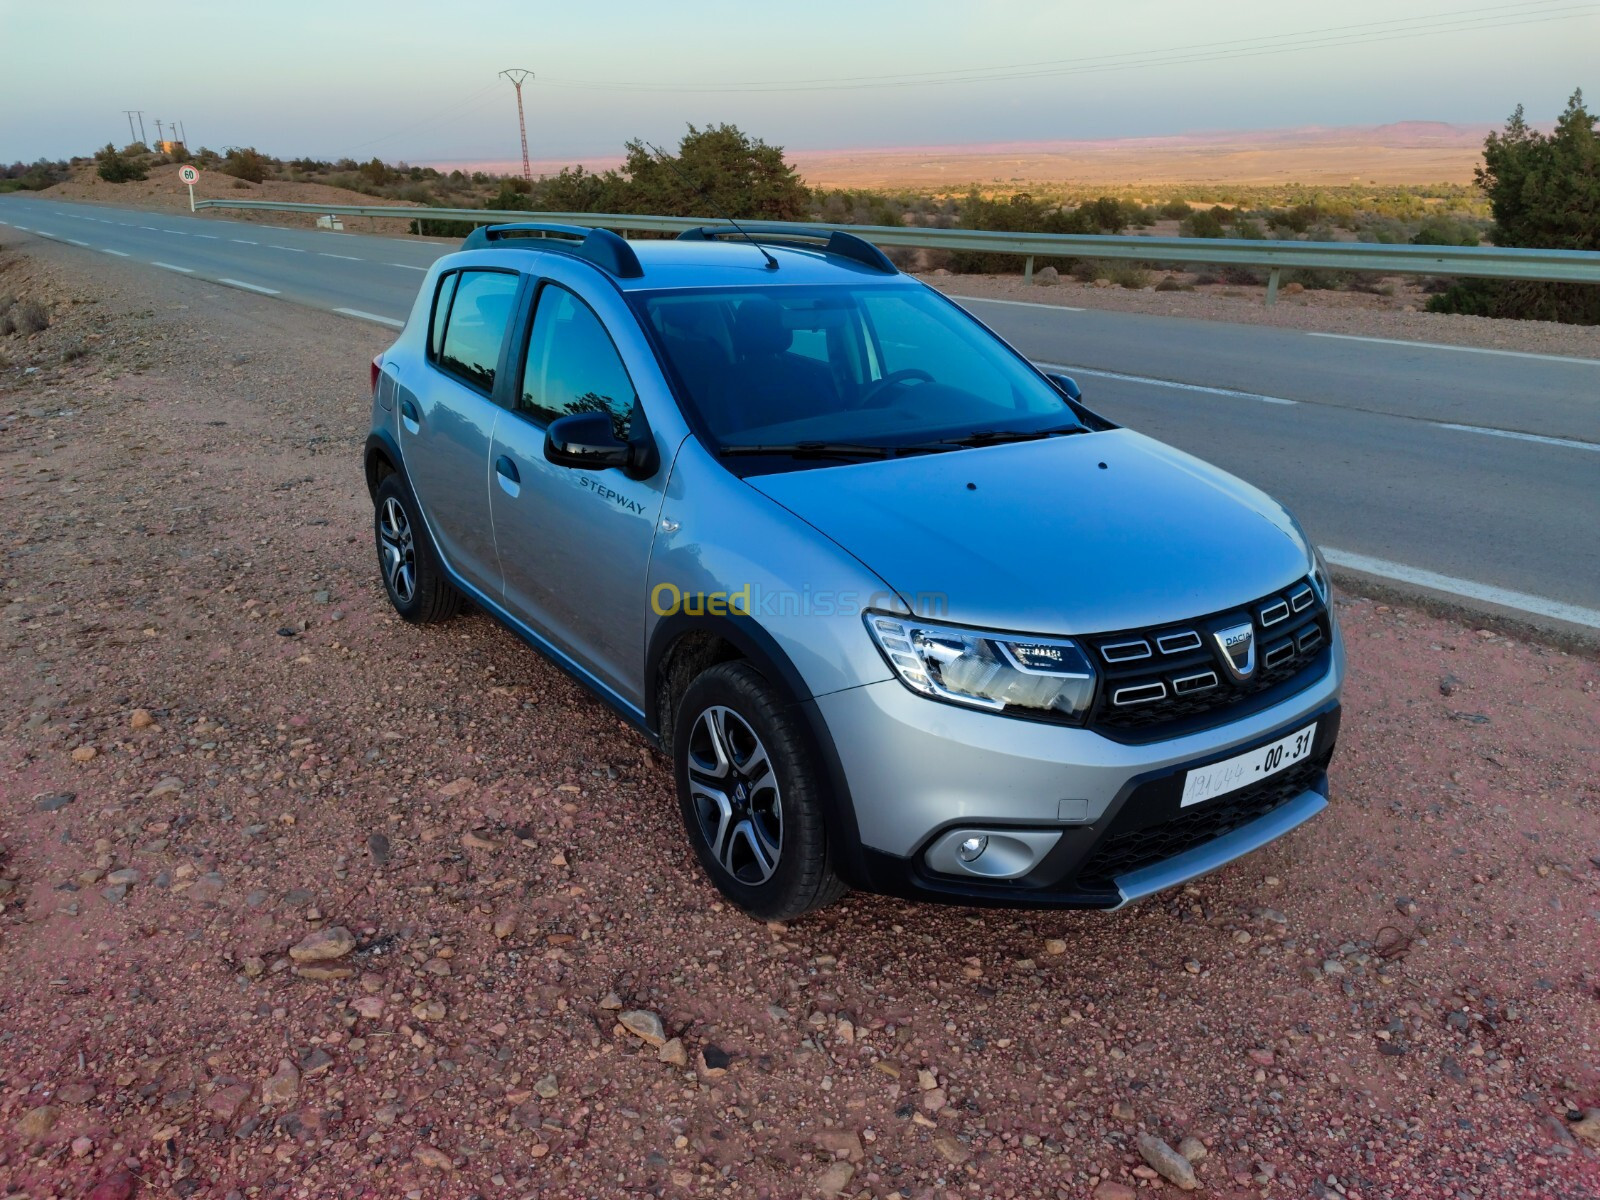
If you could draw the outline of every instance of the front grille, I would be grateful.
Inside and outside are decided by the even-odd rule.
[[[1123,740],[1147,740],[1167,735],[1175,724],[1205,726],[1207,716],[1228,720],[1230,708],[1253,698],[1270,703],[1269,691],[1283,688],[1324,656],[1332,640],[1327,607],[1308,578],[1238,609],[1170,626],[1122,631],[1085,639],[1098,659],[1103,678],[1088,724]],[[1248,678],[1238,680],[1214,634],[1248,622],[1254,641],[1255,666]]]
[[[1204,844],[1268,814],[1306,790],[1326,767],[1329,755],[1325,754],[1300,763],[1265,781],[1140,828],[1117,830],[1123,820],[1119,817],[1078,872],[1078,885],[1086,891],[1111,890],[1116,877],[1174,856]],[[1139,819],[1137,814],[1129,813],[1129,820]]]

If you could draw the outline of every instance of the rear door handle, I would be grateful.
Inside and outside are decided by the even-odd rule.
[[[496,479],[504,492],[513,497],[517,496],[520,491],[520,474],[514,462],[508,456],[502,455],[495,460]]]
[[[420,431],[420,414],[415,402],[408,398],[403,398],[400,404],[400,411],[403,422],[408,432],[415,434]]]

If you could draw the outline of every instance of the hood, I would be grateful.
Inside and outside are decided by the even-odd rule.
[[[1193,457],[1126,430],[749,477],[746,482],[838,543],[888,583],[921,615],[995,629],[1042,634],[1090,634],[1183,621],[1252,601],[1309,573],[1310,553],[1286,511],[1263,492]]]

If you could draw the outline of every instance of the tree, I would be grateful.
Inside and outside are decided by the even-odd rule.
[[[1499,246],[1600,251],[1600,140],[1596,131],[1597,117],[1586,110],[1581,90],[1576,90],[1550,135],[1541,133],[1527,125],[1521,105],[1512,113],[1503,131],[1489,133],[1485,143],[1483,165],[1475,171],[1476,180],[1489,199],[1494,222],[1490,237]],[[1429,301],[1429,310],[1600,325],[1600,286],[1577,284],[1480,280],[1459,283]]]
[[[147,179],[147,169],[141,163],[119,153],[113,144],[109,143],[95,154],[98,176],[110,183],[119,183]]]
[[[241,148],[235,147],[228,150],[220,168],[223,173],[253,183],[260,183],[265,180],[269,164],[269,160],[252,147]]]
[[[675,156],[658,157],[640,140],[626,143],[627,158],[620,172],[606,172],[621,212],[689,216],[724,216],[789,221],[808,220],[810,193],[793,168],[784,160],[782,148],[769,145],[726,123],[701,129],[690,124]]]

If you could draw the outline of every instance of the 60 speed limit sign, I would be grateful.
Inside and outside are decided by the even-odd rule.
[[[195,211],[195,204],[193,188],[200,175],[199,169],[187,164],[180,167],[180,180],[188,186],[191,205],[191,212]]]

